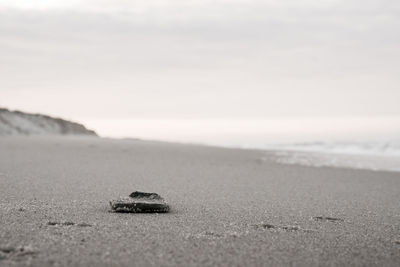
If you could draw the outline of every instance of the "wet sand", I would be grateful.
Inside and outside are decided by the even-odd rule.
[[[272,154],[260,151],[218,148],[145,141],[85,138],[3,137],[0,141],[0,266],[247,266],[400,266],[400,173],[289,165],[274,163]],[[168,201],[172,210],[166,214],[121,214],[109,212],[109,200],[127,195],[136,190],[157,192]]]

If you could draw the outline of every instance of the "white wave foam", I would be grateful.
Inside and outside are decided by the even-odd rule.
[[[274,150],[292,151],[313,152],[340,154],[351,155],[364,155],[379,156],[396,157],[400,157],[400,141],[392,141],[378,142],[374,142],[318,142],[304,143],[286,144],[267,146],[267,148]]]
[[[357,169],[380,170],[393,171],[400,172],[400,142],[358,142],[352,143],[348,142],[334,143],[326,143],[318,142],[312,143],[294,144],[274,145],[269,148],[274,151],[276,161],[285,164],[295,164],[322,167],[320,166],[343,167]]]

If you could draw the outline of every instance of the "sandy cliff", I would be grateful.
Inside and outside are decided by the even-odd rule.
[[[55,118],[40,114],[33,114],[16,111],[12,111],[4,108],[0,108],[0,136],[9,135],[87,135],[98,136],[95,132],[86,128],[84,125],[77,123],[58,118]]]

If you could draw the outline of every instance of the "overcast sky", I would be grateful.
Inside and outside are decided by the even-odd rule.
[[[238,118],[312,117],[317,116],[342,117],[365,116],[400,116],[400,1],[396,0],[213,0],[139,0],[67,0],[0,0],[0,106],[50,114],[78,120],[82,118],[108,119],[117,118],[206,118],[213,117]]]

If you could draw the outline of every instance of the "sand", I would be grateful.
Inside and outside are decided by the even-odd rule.
[[[117,140],[97,138],[47,137],[6,137],[0,139],[0,266],[240,266],[400,266],[400,173],[320,167],[307,167],[274,163],[267,152],[251,150],[228,149],[135,140]],[[109,212],[109,200],[121,196],[126,196],[136,190],[155,192],[164,197],[172,207],[171,212],[166,214],[122,214]],[[319,216],[336,218],[340,220],[315,219]]]

